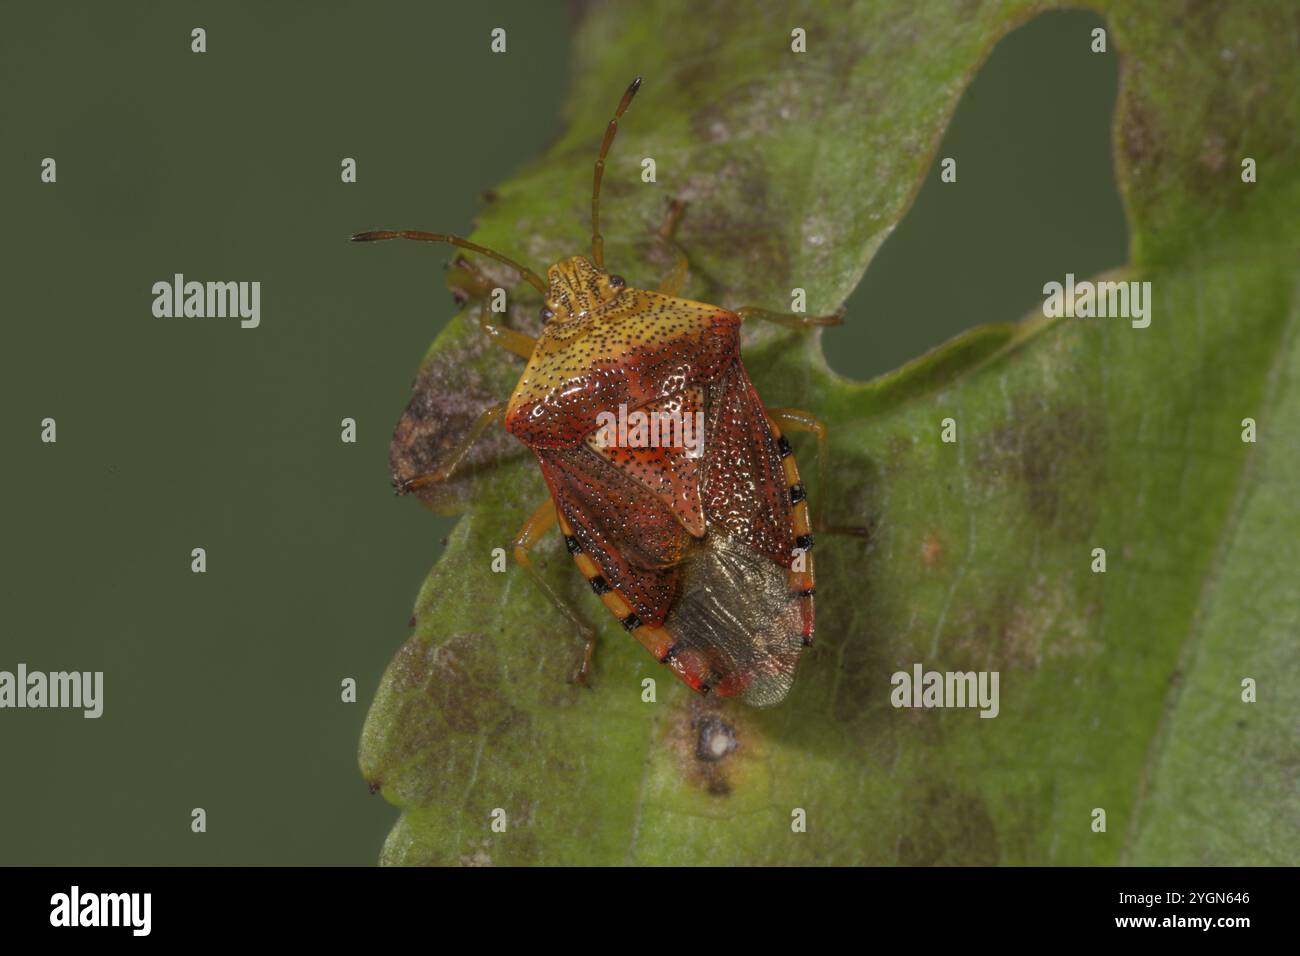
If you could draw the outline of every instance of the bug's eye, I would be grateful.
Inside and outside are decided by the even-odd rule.
[[[608,281],[610,286],[617,288],[625,286],[625,282],[624,278],[618,275],[610,275]]]
[[[540,316],[543,321],[548,321],[553,318],[555,313],[547,307],[543,306],[540,311]]]

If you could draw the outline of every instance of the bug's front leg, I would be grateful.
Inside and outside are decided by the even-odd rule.
[[[464,256],[458,256],[448,269],[447,282],[457,306],[462,306],[472,298],[480,307],[478,322],[481,330],[496,344],[508,351],[527,359],[531,357],[536,344],[536,339],[524,333],[493,324],[488,321],[489,310],[488,301],[495,285],[476,265]]]
[[[405,494],[447,480],[459,465],[475,442],[496,422],[503,420],[506,409],[506,403],[497,403],[484,410],[473,423],[442,464],[438,469],[395,482],[395,490],[397,494]]]
[[[812,316],[801,314],[781,313],[750,306],[739,308],[736,313],[742,321],[753,319],[770,322],[790,328],[803,329],[842,325],[845,312],[843,307],[828,315]]]
[[[539,537],[557,523],[557,511],[553,500],[549,497],[531,515],[515,537],[513,544],[513,557],[540,587],[555,607],[567,618],[577,631],[584,644],[582,657],[570,680],[575,683],[587,684],[591,669],[595,645],[595,631],[582,621],[577,612],[556,593],[542,576],[529,558],[529,551]]]
[[[782,431],[810,432],[816,436],[817,446],[816,464],[818,479],[816,499],[813,503],[812,525],[817,533],[844,534],[865,537],[869,535],[869,529],[865,527],[849,526],[827,526],[824,520],[824,504],[828,494],[828,476],[829,470],[827,428],[814,414],[803,410],[784,408],[771,408],[766,410],[769,418]]]
[[[537,340],[526,334],[500,326],[493,325],[487,321],[488,307],[486,300],[481,305],[478,322],[481,330],[495,343],[506,350],[527,360],[532,356]]]
[[[465,256],[458,254],[446,267],[446,282],[456,305],[461,308],[470,300],[478,301],[487,298],[495,285],[477,265]]]

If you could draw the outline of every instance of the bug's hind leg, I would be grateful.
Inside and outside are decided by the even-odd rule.
[[[781,313],[750,306],[739,308],[736,313],[743,321],[751,319],[769,322],[790,328],[801,329],[842,325],[845,311],[841,308],[827,315],[813,316],[794,313]]]
[[[672,200],[665,220],[656,234],[675,254],[676,260],[673,268],[661,282],[657,290],[660,293],[671,296],[677,296],[685,282],[689,271],[689,260],[674,238],[677,227],[686,208],[686,203],[681,200]]]
[[[818,493],[813,507],[812,520],[813,530],[819,533],[844,534],[865,537],[869,535],[869,528],[850,526],[827,526],[824,520],[824,504],[827,496],[829,464],[828,455],[827,428],[817,417],[807,411],[785,408],[771,408],[766,410],[770,419],[783,431],[811,432],[816,436],[817,446],[816,464],[818,481],[817,488]]]
[[[557,523],[557,512],[553,500],[548,497],[545,502],[536,509],[516,535],[513,544],[513,558],[524,568],[553,604],[569,621],[577,631],[584,644],[582,657],[570,681],[586,685],[590,674],[595,645],[595,634],[591,627],[584,623],[575,610],[561,598],[540,574],[529,558],[529,551],[539,537]]]
[[[506,409],[505,403],[497,403],[484,410],[472,424],[438,469],[395,482],[395,490],[397,494],[405,494],[448,479],[459,465],[475,442],[496,422],[503,420]]]

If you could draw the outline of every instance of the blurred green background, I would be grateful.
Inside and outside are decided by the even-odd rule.
[[[0,669],[105,671],[105,716],[93,721],[74,711],[0,711],[0,864],[372,864],[397,812],[365,790],[354,757],[361,722],[384,666],[406,635],[411,603],[451,524],[389,493],[386,447],[423,351],[454,310],[440,273],[449,249],[392,245],[363,254],[344,240],[358,229],[395,225],[469,233],[481,194],[545,149],[561,129],[572,18],[562,3],[367,5],[331,3],[6,6],[0,17],[0,54],[5,287],[0,379],[4,529]],[[1018,317],[1040,302],[1043,276],[1087,275],[1124,262],[1127,242],[1110,160],[1110,118],[1116,93],[1116,55],[1088,52],[1091,13],[1044,14],[1002,41],[967,93],[937,154],[958,158],[958,183],[940,184],[936,162],[907,217],[882,248],[850,303],[848,324],[823,338],[833,368],[857,378],[885,372],[975,324]],[[153,318],[151,285],[179,271],[189,279],[262,281],[262,327],[243,331],[235,320]],[[40,443],[40,420],[58,419],[58,444]],[[340,183],[341,158],[357,158],[359,182]],[[208,573],[190,573],[191,548],[207,549]],[[205,27],[209,52],[190,53],[190,30]],[[341,418],[358,420],[357,444],[340,442]],[[489,32],[508,30],[508,53],[490,53]],[[57,159],[58,183],[40,183],[40,161]],[[191,808],[207,810],[207,833],[190,832]],[[340,701],[342,678],[357,679],[357,703]],[[618,230],[618,208],[608,208],[606,233]]]

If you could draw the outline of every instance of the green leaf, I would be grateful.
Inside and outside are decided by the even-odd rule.
[[[519,568],[493,574],[490,561],[547,492],[526,450],[503,432],[482,441],[456,479],[423,494],[431,508],[466,512],[416,602],[417,629],[390,664],[363,731],[361,770],[403,812],[382,853],[384,863],[972,863],[1289,863],[1300,854],[1297,748],[1300,530],[1293,477],[1300,472],[1300,348],[1297,344],[1300,66],[1294,18],[1251,5],[1191,7],[1171,2],[1097,4],[1123,67],[1114,150],[1132,235],[1132,263],[1116,277],[1152,283],[1152,325],[1141,330],[1120,319],[1043,319],[981,328],[870,384],[847,382],[827,370],[816,336],[746,329],[744,360],[767,403],[812,409],[829,425],[833,471],[825,494],[832,523],[873,525],[871,541],[826,535],[818,541],[818,644],[805,655],[791,697],[767,711],[697,697],[668,676],[597,604],[554,534],[535,551],[549,581],[600,630],[591,688],[566,683],[580,642]],[[996,42],[1043,3],[919,4],[759,4],[741,25],[717,6],[662,0],[596,9],[581,23],[568,133],[485,209],[475,240],[536,265],[584,250],[591,161],[613,101],[636,69],[648,82],[621,129],[606,178],[607,260],[634,285],[653,286],[672,261],[654,238],[665,194],[638,184],[642,156],[688,171],[681,239],[692,260],[691,298],[779,308],[800,285],[813,312],[841,304],[912,199],[965,85]],[[475,302],[434,341],[393,446],[398,475],[430,470],[482,408],[507,396],[522,365],[484,341]],[[890,676],[919,662],[931,670],[1000,672],[1000,713],[893,708]],[[699,757],[700,733],[724,725],[738,746],[719,761]],[[520,284],[509,325],[535,332],[537,297]],[[817,55],[790,54],[789,26],[804,27]],[[478,259],[489,284],[519,285],[509,269]],[[1260,181],[1243,184],[1238,163],[1254,157]],[[658,679],[658,703],[641,702],[643,678]],[[1258,704],[1241,701],[1243,678],[1258,681]],[[959,441],[939,441],[940,421],[954,418]],[[1258,422],[1258,443],[1241,441],[1243,418]],[[807,812],[807,833],[791,832],[795,807]],[[1106,810],[1107,832],[1092,832],[1093,808]],[[1107,572],[1091,572],[1096,547],[1106,548]],[[507,832],[492,831],[494,809],[506,811]],[[796,443],[810,475],[811,444]]]

